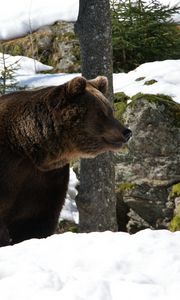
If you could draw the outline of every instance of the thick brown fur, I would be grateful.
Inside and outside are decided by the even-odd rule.
[[[67,190],[69,177],[69,162],[73,159],[81,157],[93,157],[103,152],[111,150],[118,150],[127,139],[124,134],[125,128],[114,118],[112,109],[105,95],[107,88],[107,78],[98,76],[95,80],[87,81],[82,77],[78,77],[60,86],[54,86],[32,91],[21,91],[0,97],[0,246],[16,243],[28,239],[46,237],[54,233]]]

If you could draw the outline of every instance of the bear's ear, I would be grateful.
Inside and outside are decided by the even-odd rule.
[[[85,91],[87,81],[86,80],[84,77],[75,77],[75,78],[66,83],[66,91],[68,95],[69,96],[74,97],[72,96],[77,96],[81,94]]]
[[[104,94],[106,94],[108,89],[108,81],[107,77],[103,76],[99,76],[94,79],[88,81],[88,82]]]

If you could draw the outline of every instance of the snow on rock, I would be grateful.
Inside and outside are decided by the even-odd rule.
[[[114,92],[123,92],[130,97],[140,92],[144,93],[157,94],[163,94],[171,96],[173,100],[180,103],[180,60],[165,60],[163,61],[159,61],[144,63],[134,70],[127,73],[121,73],[113,74],[113,78]],[[22,76],[24,75],[17,76],[18,85],[22,87],[27,86],[31,88],[35,88],[41,86],[57,85],[62,84],[72,79],[77,76],[81,76],[81,74],[69,74],[60,73],[56,74],[41,74]],[[148,85],[144,84],[150,80],[155,80],[158,82]]]
[[[169,300],[176,299],[180,292],[179,280],[180,276],[180,232],[172,233],[165,230],[157,231],[152,231],[148,229],[134,235],[130,235],[126,233],[117,233],[107,232],[101,233],[79,234],[68,233],[57,235],[41,240],[33,239],[14,246],[0,248],[0,294],[2,300],[12,300],[16,299],[21,300],[57,300],[61,299],[66,300],[117,300],[121,299],[126,300],[134,299],[143,300]]]
[[[13,56],[6,54],[2,55],[4,54],[0,53],[0,72],[3,71],[5,63],[6,68],[12,68],[14,71],[14,75],[17,76],[33,75],[36,73],[43,71],[49,71],[53,69],[53,67],[46,65],[45,65],[38,61],[31,58],[20,56]]]
[[[119,73],[113,74],[113,78],[114,92],[123,92],[130,97],[138,93],[163,94],[171,96],[173,100],[180,103],[180,59],[178,60],[169,60],[150,62],[145,63],[141,65],[134,70],[127,73]],[[47,71],[52,69],[52,67],[43,64],[31,58],[20,56],[12,56],[5,54],[6,62],[6,66],[13,65],[18,68],[15,71],[16,79],[19,86],[23,88],[24,87],[34,88],[53,85],[59,85],[64,83],[72,79],[77,76],[81,76],[81,74],[77,73],[68,74],[64,73],[52,74],[34,74],[43,71]],[[3,67],[3,63],[1,58],[3,54],[0,54],[0,71]],[[145,83],[151,80],[155,80],[158,82],[148,85]]]
[[[123,92],[130,97],[140,92],[142,93],[159,94],[163,94],[171,96],[174,100],[180,103],[180,60],[166,60],[162,61],[158,61],[145,63],[141,65],[134,70],[127,73],[113,74],[114,92]],[[145,84],[150,80],[156,80],[157,82],[149,85]]]
[[[69,21],[74,21],[77,19],[79,7],[79,0],[68,0],[64,1],[54,0],[17,0],[15,1],[7,0],[1,5],[0,14],[0,40],[12,39],[18,37],[22,36],[31,32],[43,26],[52,24],[58,20]]]

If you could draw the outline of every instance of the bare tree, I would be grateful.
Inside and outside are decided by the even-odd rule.
[[[117,230],[116,217],[115,177],[114,172],[113,156],[110,152],[99,156],[94,159],[84,159],[81,161],[80,184],[79,193],[77,199],[77,204],[80,215],[80,231],[87,232],[94,231]],[[80,6],[78,19],[75,25],[75,31],[79,37],[81,50],[82,70],[82,75],[88,79],[94,78],[98,75],[108,76],[109,86],[108,98],[113,103],[112,70],[112,57],[111,34],[110,7],[109,0],[80,0]]]

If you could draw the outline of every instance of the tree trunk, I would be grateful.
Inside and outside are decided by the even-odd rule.
[[[113,159],[113,154],[109,152],[98,156],[94,159],[84,159],[81,161],[80,182],[79,192],[77,198],[77,206],[79,210],[80,218],[80,232],[101,231],[108,230],[117,231],[116,214],[115,179]],[[109,86],[108,98],[113,103],[112,70],[112,56],[111,33],[110,9],[108,0],[80,0],[80,6],[78,19],[75,25],[75,31],[79,37],[81,50],[82,70],[82,74],[85,78],[90,79],[100,75],[108,76]]]

